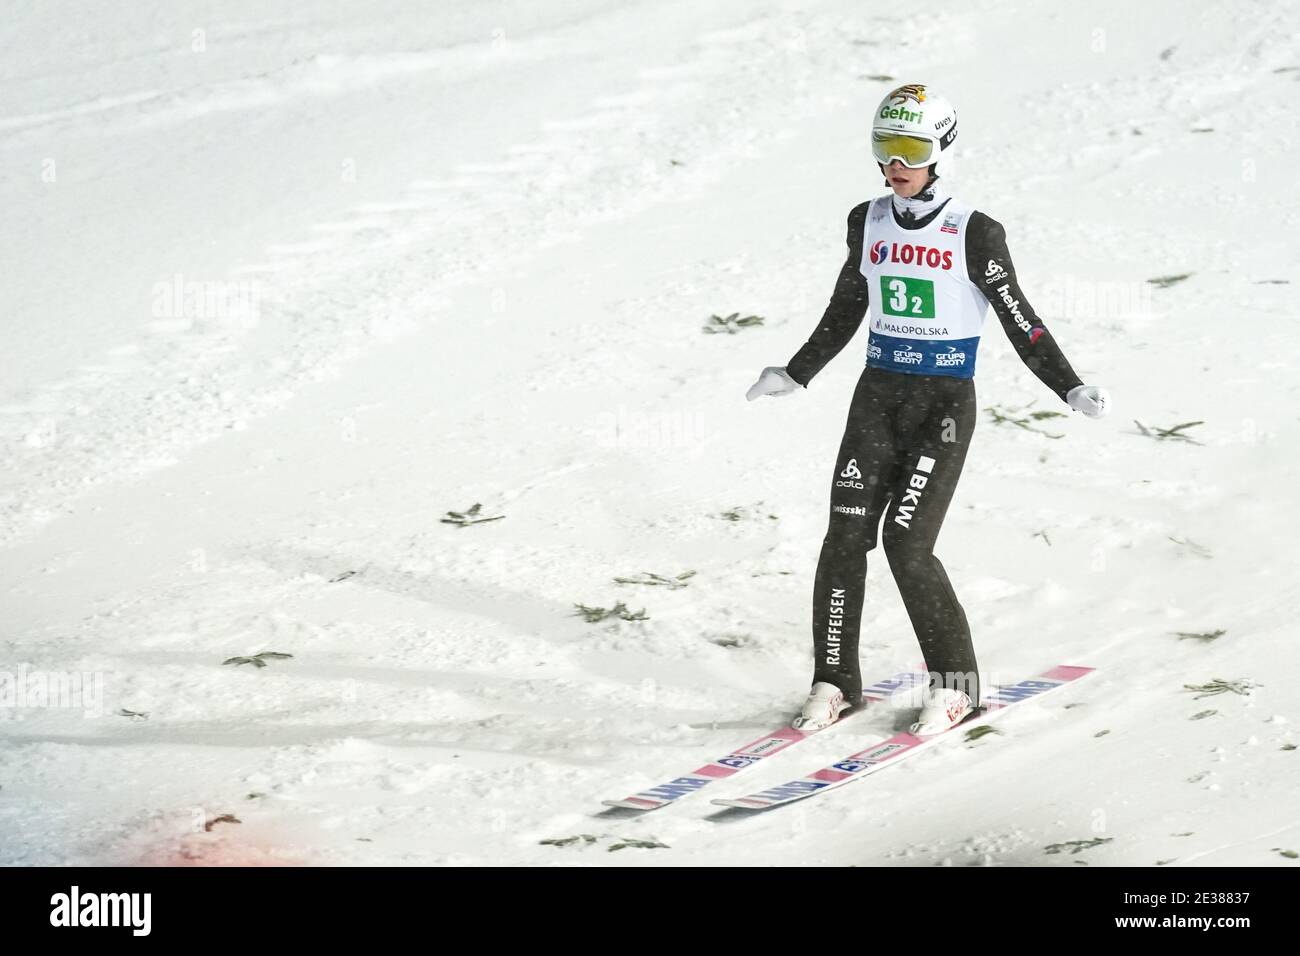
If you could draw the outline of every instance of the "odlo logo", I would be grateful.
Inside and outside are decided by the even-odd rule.
[[[1006,273],[998,262],[993,259],[988,260],[985,272],[986,280],[986,284],[1006,278]]]
[[[861,489],[864,487],[863,483],[856,479],[861,479],[861,473],[856,464],[856,459],[850,459],[843,471],[840,474],[840,479],[835,482],[837,487],[845,487]]]

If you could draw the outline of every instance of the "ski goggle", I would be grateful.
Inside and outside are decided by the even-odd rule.
[[[916,168],[927,166],[936,161],[938,150],[937,142],[929,138],[884,130],[875,130],[872,134],[872,149],[874,157],[879,163],[887,165],[894,159],[898,159],[905,167]]]

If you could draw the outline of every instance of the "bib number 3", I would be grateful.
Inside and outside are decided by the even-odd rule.
[[[934,287],[932,280],[909,277],[902,277],[881,275],[880,280],[883,311],[888,315],[919,318],[935,318]]]

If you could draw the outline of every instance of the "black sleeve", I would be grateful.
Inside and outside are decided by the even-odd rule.
[[[833,294],[821,320],[807,341],[787,364],[786,371],[796,382],[806,387],[815,375],[838,354],[853,337],[860,326],[868,308],[868,284],[860,269],[866,217],[870,202],[855,207],[848,215],[847,235],[848,255],[837,280]]]
[[[1035,375],[1064,401],[1068,390],[1083,383],[1072,368],[1054,339],[1027,301],[1019,285],[1006,244],[1003,225],[977,211],[972,213],[967,227],[966,252],[969,277],[989,301],[1020,358]]]

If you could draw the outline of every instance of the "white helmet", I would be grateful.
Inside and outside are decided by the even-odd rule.
[[[948,100],[920,84],[908,84],[893,90],[881,102],[876,111],[872,126],[872,151],[877,161],[885,165],[896,158],[911,169],[936,164],[941,156],[950,160],[953,154],[948,152],[957,134],[956,111]]]

